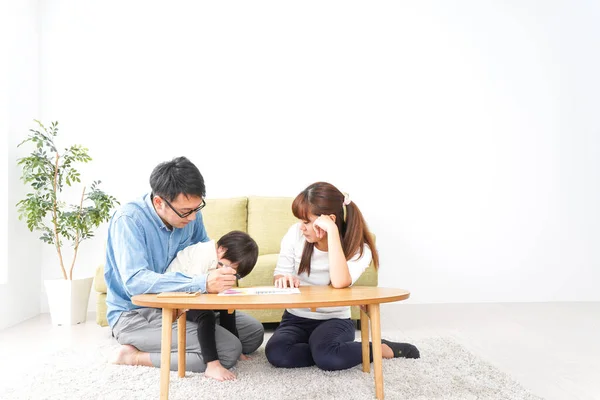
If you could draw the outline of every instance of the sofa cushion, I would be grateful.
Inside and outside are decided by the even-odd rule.
[[[97,297],[96,310],[96,321],[98,325],[103,326],[108,326],[107,315],[106,293],[99,293]]]
[[[292,213],[291,206],[293,198],[289,197],[264,197],[252,196],[248,198],[248,234],[258,243],[260,255],[279,253],[281,240],[287,231],[297,220]]]
[[[203,220],[209,237],[216,241],[225,234],[233,230],[237,230],[247,232],[247,207],[248,201],[246,197],[240,197],[238,198],[216,199],[206,199],[206,206],[202,211]]]
[[[104,276],[104,265],[99,265],[96,269],[95,277],[94,282],[94,288],[96,292],[103,293],[107,293],[107,287]]]
[[[258,320],[262,323],[280,323],[285,309],[247,309],[241,310],[244,314],[252,316]]]
[[[268,254],[259,256],[256,264],[251,273],[239,281],[239,287],[265,286],[273,285],[273,275],[279,254]]]

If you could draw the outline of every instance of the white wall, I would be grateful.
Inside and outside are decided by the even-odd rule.
[[[8,249],[7,253],[2,253],[2,264],[6,264],[6,282],[0,285],[0,329],[40,314],[40,278],[42,263],[41,243],[36,236],[28,231],[25,224],[17,219],[15,204],[27,193],[19,180],[20,172],[16,165],[16,159],[24,155],[20,149],[17,151],[16,146],[26,135],[33,119],[40,115],[39,76],[39,16],[38,2],[33,0],[4,2],[2,25],[6,34],[7,44],[1,48],[7,74],[6,87],[1,92],[7,104],[1,104],[0,108],[6,117],[4,124],[8,131],[8,139],[2,141],[7,159],[2,160],[8,171],[7,182],[2,185],[5,202],[2,208],[6,214],[6,221],[2,221],[3,232],[8,232],[8,238],[2,238]]]
[[[8,188],[8,183],[8,97],[8,34],[7,13],[8,11],[6,1],[0,4],[0,110],[0,179],[0,188]],[[8,229],[8,211],[7,202],[8,190],[1,190],[0,196],[0,285],[7,283],[8,269],[7,239]]]
[[[413,302],[556,301],[600,300],[596,284],[599,280],[600,199],[599,124],[597,116],[600,90],[599,6],[591,2],[410,2],[309,1],[298,3],[271,1],[198,3],[189,0],[175,3],[54,1],[42,3],[41,80],[42,120],[59,120],[65,145],[75,142],[88,146],[94,161],[84,169],[84,178],[103,180],[105,189],[125,202],[147,191],[149,171],[159,162],[183,154],[195,161],[206,179],[209,198],[242,195],[294,195],[316,179],[330,181],[353,196],[379,239],[382,284],[411,289]],[[90,275],[103,257],[104,228],[95,240],[83,243],[77,275]],[[43,247],[42,278],[59,276],[52,247]]]

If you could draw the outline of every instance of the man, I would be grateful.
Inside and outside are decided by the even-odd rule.
[[[232,287],[236,282],[235,270],[229,267],[213,270],[205,275],[190,276],[177,272],[164,272],[180,250],[197,243],[209,241],[200,211],[204,206],[205,189],[204,180],[196,166],[183,156],[160,164],[154,169],[150,177],[151,193],[136,201],[126,204],[112,216],[109,226],[105,272],[104,276],[107,284],[107,318],[113,334],[121,346],[113,361],[117,364],[140,365],[160,367],[160,352],[162,321],[162,310],[152,308],[141,308],[131,303],[131,297],[138,294],[178,291],[199,291],[203,293],[217,293]],[[259,321],[238,311],[236,318],[239,339],[221,326],[216,325],[215,336],[220,363],[226,368],[234,366],[238,359],[246,359],[244,355],[253,352],[261,345],[264,338],[264,330]],[[186,325],[186,370],[203,373],[206,368],[200,349],[197,325],[189,321]],[[177,370],[177,357],[172,357],[171,370]],[[171,352],[177,352],[174,344]]]

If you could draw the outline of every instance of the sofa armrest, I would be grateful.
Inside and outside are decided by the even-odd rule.
[[[103,293],[107,293],[107,287],[104,276],[104,265],[99,265],[96,269],[95,277],[94,282],[94,289],[96,292]]]
[[[378,287],[378,274],[372,262],[367,269],[363,273],[353,286],[371,286]]]

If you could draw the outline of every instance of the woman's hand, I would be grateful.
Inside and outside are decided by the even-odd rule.
[[[297,276],[289,275],[279,275],[275,277],[274,286],[277,288],[285,288],[289,287],[292,288],[296,288],[300,286],[300,281],[298,277]]]
[[[313,228],[318,239],[322,239],[325,235],[327,233],[337,229],[337,225],[335,223],[335,215],[320,215],[313,223]]]

